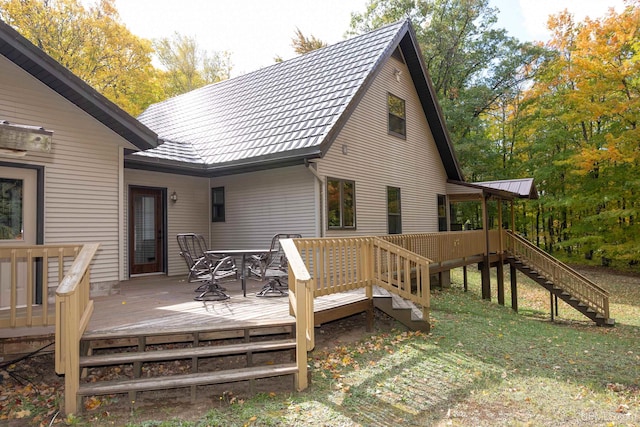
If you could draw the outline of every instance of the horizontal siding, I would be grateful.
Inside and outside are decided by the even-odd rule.
[[[176,238],[178,233],[195,233],[207,236],[209,232],[209,196],[208,179],[129,169],[124,169],[126,200],[128,200],[129,186],[138,186],[160,188],[166,188],[168,195],[176,192],[178,199],[177,203],[168,202],[167,211],[168,228],[167,232],[168,240],[168,275],[187,274],[186,262],[179,255],[179,249]],[[127,267],[126,275],[128,275],[128,238],[123,256],[123,261]],[[125,212],[123,236],[128,236],[128,212]]]
[[[291,167],[255,172],[211,179],[211,187],[225,187],[225,222],[211,223],[211,244],[213,249],[233,249],[269,247],[273,235],[280,233],[298,233],[306,237],[314,237],[316,232],[316,202],[315,177],[303,166]]]
[[[408,70],[404,64],[392,58],[386,63],[323,159],[318,162],[318,171],[321,176],[353,180],[356,184],[356,230],[327,230],[327,236],[387,234],[386,186],[401,187],[402,233],[429,232],[438,230],[437,211],[437,194],[446,194],[446,173]],[[387,96],[389,92],[405,100],[407,137],[403,139],[387,134]],[[400,83],[396,79],[394,69],[401,69]],[[347,155],[343,154],[343,146],[347,146]]]
[[[0,156],[1,161],[45,166],[45,206],[44,242],[48,244],[98,242],[102,244],[91,267],[91,282],[110,282],[119,280],[118,273],[121,260],[119,252],[119,175],[120,169],[119,152],[122,146],[130,147],[129,143],[81,110],[4,58],[0,56],[0,118],[16,123],[40,126],[53,131],[51,153],[28,153],[26,157],[18,159]]]

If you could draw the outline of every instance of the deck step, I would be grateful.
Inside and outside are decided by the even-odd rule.
[[[155,378],[144,378],[116,381],[81,384],[77,396],[87,396],[113,394],[187,387],[193,386],[218,384],[296,374],[298,369],[295,363],[289,363],[266,366],[257,366],[213,372],[204,372],[181,375],[174,375]]]
[[[206,346],[138,352],[125,352],[119,353],[84,356],[80,358],[80,367],[102,366],[111,365],[126,364],[138,362],[151,362],[209,357],[284,350],[291,349],[295,349],[297,343],[292,339],[285,340],[276,340],[225,345]]]
[[[373,286],[374,306],[397,320],[401,323],[413,330],[419,330],[429,332],[430,328],[428,320],[423,320],[423,312],[415,304],[407,300],[380,287]]]
[[[562,300],[598,324],[598,325],[611,326],[615,324],[614,319],[605,319],[603,315],[583,301],[578,298],[558,284],[549,279],[539,272],[535,266],[530,265],[514,256],[508,256],[507,259],[510,264],[542,286],[554,295]]]

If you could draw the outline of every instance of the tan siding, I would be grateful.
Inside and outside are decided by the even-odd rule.
[[[184,260],[180,257],[176,237],[178,233],[193,232],[207,236],[209,232],[209,198],[208,179],[154,172],[129,169],[124,169],[125,181],[125,191],[128,199],[128,191],[130,185],[159,188],[166,188],[168,196],[175,191],[179,200],[175,203],[169,201],[167,207],[167,216],[168,228],[167,232],[168,254],[168,275],[186,274],[187,270]],[[123,236],[128,236],[128,215],[125,211]],[[126,248],[123,257],[126,267],[126,274],[128,274],[128,252]],[[127,241],[125,247],[129,246]]]
[[[122,146],[131,146],[128,142],[4,58],[0,56],[0,118],[16,123],[41,126],[53,131],[52,148],[50,153],[29,153],[26,157],[18,159],[0,156],[1,161],[45,166],[45,229],[44,242],[50,244],[67,242],[71,243],[100,242],[101,246],[91,269],[91,282],[114,282],[119,280],[118,273],[120,260],[118,239],[119,221],[119,171],[122,166],[118,156]]]
[[[386,186],[401,187],[402,233],[437,231],[437,194],[446,194],[446,174],[407,68],[404,64],[392,58],[384,66],[326,155],[319,163],[318,171],[321,176],[354,180],[356,184],[356,212],[357,230],[327,231],[327,235],[387,234]],[[387,134],[387,96],[389,92],[406,100],[407,140]],[[400,82],[396,80],[394,73],[395,68],[402,70]],[[347,146],[347,156],[342,153],[343,145]]]
[[[317,204],[316,200],[315,177],[303,165],[211,179],[211,187],[225,187],[225,223],[217,222],[211,224],[211,237],[212,247],[216,249],[235,248],[257,248],[268,247],[273,235],[279,233],[299,233],[306,237],[313,237],[316,233],[316,214]]]

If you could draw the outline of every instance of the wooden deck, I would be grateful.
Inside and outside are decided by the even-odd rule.
[[[84,336],[107,338],[149,331],[175,333],[190,331],[219,329],[269,324],[278,325],[294,323],[294,319],[289,313],[288,297],[256,297],[256,293],[262,289],[263,282],[247,278],[247,296],[243,297],[240,280],[222,283],[231,298],[224,301],[206,302],[194,301],[196,283],[187,283],[184,276],[151,275],[142,277],[138,277],[120,283],[119,293],[115,295],[94,297],[94,312]],[[314,312],[319,312],[366,300],[363,289],[316,298]],[[53,334],[53,327],[40,327],[38,328],[19,328],[2,330],[0,338],[39,336]]]

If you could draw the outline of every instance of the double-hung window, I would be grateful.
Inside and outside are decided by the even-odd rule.
[[[394,187],[387,187],[387,200],[388,222],[388,234],[401,234],[402,232],[401,198],[400,188]]]
[[[212,215],[212,222],[225,222],[225,202],[224,187],[216,187],[211,189]]]
[[[437,195],[438,223],[438,231],[447,231],[448,229],[447,214],[446,209],[447,205],[446,200],[446,196],[442,195]]]
[[[388,131],[390,134],[404,138],[406,137],[406,119],[405,100],[402,99],[388,92]]]
[[[355,182],[341,179],[327,178],[327,196],[328,218],[328,229],[355,229],[356,225],[355,218]]]

